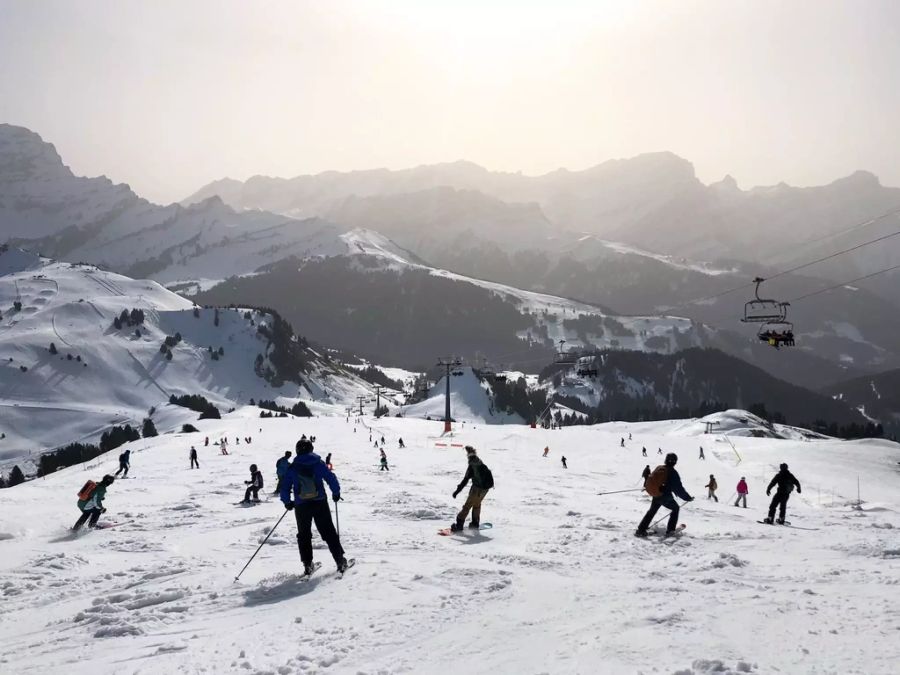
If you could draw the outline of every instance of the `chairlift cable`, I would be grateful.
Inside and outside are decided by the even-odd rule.
[[[842,287],[868,279],[881,274],[900,269],[900,264],[898,264],[893,266],[837,284],[802,295],[792,299],[788,302],[794,303],[829,291],[838,289]]]

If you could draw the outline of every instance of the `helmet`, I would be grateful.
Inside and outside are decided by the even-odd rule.
[[[115,479],[115,477],[111,475],[107,474],[105,475],[104,475],[102,479],[102,483],[109,485],[113,483]]]
[[[287,450],[284,455],[286,457],[290,457],[291,455],[291,451],[289,450]]]
[[[677,455],[674,453],[668,453],[665,458],[665,464],[668,466],[673,466],[677,463],[678,459]]]
[[[780,463],[780,470],[785,471],[789,470],[788,469],[788,465],[786,463],[782,463],[781,465]]]
[[[251,464],[250,467],[251,472],[256,472],[257,470],[257,465],[255,464]]]
[[[311,442],[306,440],[305,435],[301,440],[297,442],[296,446],[296,450],[297,454],[307,454],[313,452],[313,446]]]

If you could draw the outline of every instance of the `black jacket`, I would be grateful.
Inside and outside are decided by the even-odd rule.
[[[798,493],[802,492],[800,483],[790,471],[786,470],[781,470],[771,481],[767,489],[767,494],[775,486],[777,485],[777,493],[791,493],[794,487],[796,486]]]
[[[473,487],[484,489],[488,487],[481,482],[479,475],[475,470],[474,467],[482,464],[481,460],[475,455],[469,457],[467,470],[462,480],[459,484],[456,491],[457,493],[461,492],[468,482],[471,480]]]
[[[662,488],[662,497],[674,494],[684,500],[689,501],[693,499],[685,490],[681,481],[680,476],[674,466],[668,466],[666,481]]]

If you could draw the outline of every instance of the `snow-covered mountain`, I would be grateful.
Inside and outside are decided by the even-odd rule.
[[[286,356],[282,336],[274,336],[273,315],[256,312],[196,307],[193,303],[148,280],[135,280],[88,265],[57,262],[21,250],[0,247],[0,434],[0,460],[5,464],[30,456],[32,463],[46,449],[76,441],[94,441],[110,426],[128,424],[140,426],[143,419],[151,416],[160,431],[169,431],[197,418],[197,413],[166,405],[171,395],[200,394],[224,411],[253,399],[275,400],[289,408],[300,399],[316,405],[345,407],[371,392],[370,385],[300,342],[287,343],[295,352]],[[142,321],[118,328],[113,324],[123,311],[141,310]],[[175,343],[164,350],[166,338]]]
[[[200,469],[188,470],[191,437],[173,434],[132,443],[131,474],[108,489],[103,520],[117,527],[73,535],[68,529],[78,516],[75,497],[85,481],[116,470],[115,453],[6,491],[0,519],[1,670],[14,673],[320,673],[504,673],[763,675],[777,672],[894,674],[898,658],[897,531],[900,525],[896,478],[900,447],[887,441],[841,441],[784,433],[785,438],[748,437],[767,428],[737,410],[703,419],[543,430],[523,426],[457,425],[454,438],[440,437],[441,423],[407,419],[267,419],[239,410],[223,419],[197,422],[203,436],[231,438],[253,432],[253,444],[232,448],[229,456],[198,446]],[[337,507],[342,545],[357,564],[339,581],[327,551],[317,543],[313,556],[324,565],[308,582],[301,579],[294,518],[273,498],[249,509],[239,506],[250,462],[262,468],[268,492],[274,484],[274,463],[302,434],[315,435],[320,456],[330,453],[344,496]],[[639,490],[644,465],[658,465],[657,447],[678,454],[681,479],[695,501],[682,507],[680,518],[687,528],[678,540],[631,536],[650,502]],[[462,444],[474,445],[496,480],[480,516],[494,528],[440,538],[435,531],[450,524],[462,500],[450,497],[466,467]],[[765,488],[783,461],[803,485],[787,504],[791,528],[758,524],[768,505]],[[384,438],[391,471],[381,472],[367,431]],[[734,507],[731,496],[741,476],[749,485],[748,509]],[[710,473],[719,481],[718,502],[704,498]],[[238,581],[234,579],[268,535],[268,539]],[[720,422],[712,435],[704,435],[705,421]]]

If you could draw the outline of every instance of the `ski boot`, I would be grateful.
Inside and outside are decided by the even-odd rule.
[[[349,568],[349,564],[346,558],[342,557],[340,561],[337,564],[337,569],[338,573],[343,574]]]
[[[474,521],[473,521],[467,526],[471,529],[473,529],[477,530],[480,528],[480,524]]]
[[[782,525],[785,523],[785,519],[781,518],[778,518],[775,522],[780,525]]]
[[[316,568],[312,562],[304,564],[304,571],[303,576],[307,577],[311,576],[314,572]]]
[[[453,532],[457,532],[462,530],[464,525],[458,522],[455,522],[450,525],[450,530]]]
[[[647,538],[648,534],[647,530],[643,530],[639,529],[634,533],[636,537]]]
[[[773,519],[769,517],[768,517],[763,520],[763,523],[768,524],[773,524]]]

